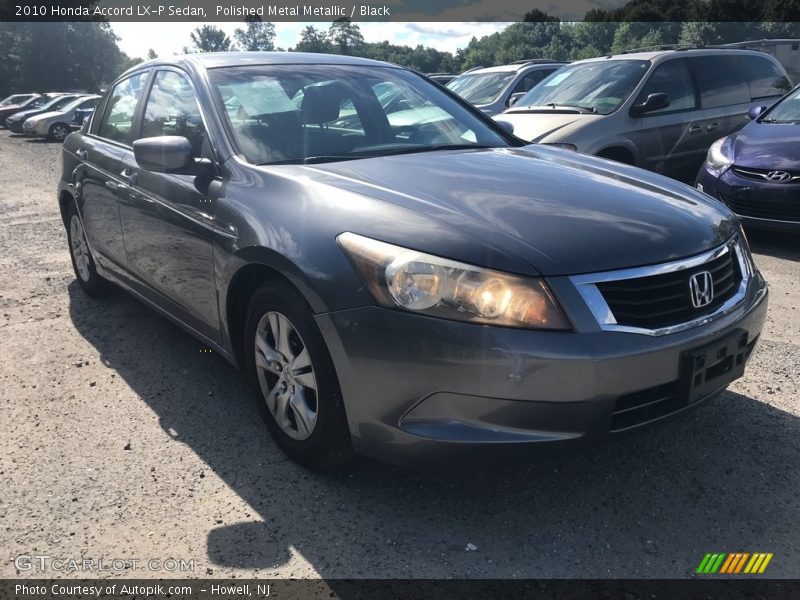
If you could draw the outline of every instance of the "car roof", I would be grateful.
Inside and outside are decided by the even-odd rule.
[[[398,68],[404,68],[385,62],[350,56],[314,53],[294,52],[262,52],[239,51],[235,52],[222,52],[200,53],[179,55],[166,58],[159,58],[136,65],[125,73],[134,72],[140,69],[161,66],[174,66],[207,69],[222,67],[256,65],[302,64],[311,65],[337,65],[374,66]]]
[[[534,70],[538,68],[545,68],[555,66],[561,67],[569,63],[559,61],[552,60],[554,61],[538,62],[528,62],[528,61],[490,67],[487,67],[471,70],[461,75],[466,75],[509,72],[516,72],[525,69]]]
[[[637,60],[656,61],[662,58],[666,59],[678,56],[701,56],[724,55],[746,55],[769,56],[767,53],[757,50],[753,50],[737,48],[681,47],[664,50],[638,51],[634,51],[626,53],[596,57],[582,60],[571,64],[576,64],[614,60]]]

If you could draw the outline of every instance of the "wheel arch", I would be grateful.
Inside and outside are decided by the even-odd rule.
[[[634,149],[623,143],[617,142],[608,145],[596,152],[596,156],[613,160],[634,166],[637,165],[636,157]]]
[[[306,300],[312,313],[319,313],[328,311],[327,305],[313,289],[307,278],[297,266],[283,256],[270,249],[262,247],[250,247],[241,250],[235,254],[236,265],[231,269],[232,273],[225,288],[225,293],[220,295],[220,299],[225,305],[220,307],[220,314],[224,319],[224,326],[234,355],[239,365],[244,366],[244,346],[243,341],[247,307],[252,294],[262,285],[270,281],[282,281],[292,286]]]
[[[58,195],[59,208],[62,221],[66,227],[66,222],[67,208],[69,204],[75,202],[75,198],[71,192],[63,188]]]

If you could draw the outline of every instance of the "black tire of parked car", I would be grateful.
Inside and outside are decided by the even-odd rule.
[[[309,469],[321,469],[343,463],[351,456],[352,449],[346,415],[336,372],[321,333],[313,318],[311,309],[303,297],[287,282],[273,281],[259,287],[253,294],[249,302],[245,326],[245,357],[247,374],[255,393],[258,409],[277,444],[287,456]],[[276,312],[286,317],[301,339],[308,352],[317,386],[316,401],[317,419],[311,435],[302,441],[292,438],[283,431],[270,410],[259,380],[255,352],[256,331],[262,318],[270,312]]]
[[[63,142],[71,131],[68,125],[63,123],[55,123],[49,128],[48,137],[50,139],[59,142]]]
[[[65,222],[71,261],[76,278],[80,286],[86,294],[92,297],[105,297],[117,290],[111,282],[99,275],[93,258],[88,248],[82,222],[73,201],[66,206],[65,217]],[[83,245],[88,263],[85,275],[81,275],[76,259],[73,229],[77,229],[77,234],[83,237]],[[73,228],[73,222],[77,218],[77,225]]]

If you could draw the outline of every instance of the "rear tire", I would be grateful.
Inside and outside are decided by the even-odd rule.
[[[70,129],[66,124],[62,123],[55,123],[49,128],[48,137],[51,140],[59,142],[63,142],[70,133]]]
[[[255,392],[258,409],[277,444],[288,457],[308,468],[317,469],[332,466],[346,461],[352,453],[349,431],[342,397],[334,367],[323,338],[312,316],[311,309],[300,294],[286,282],[274,281],[263,285],[254,292],[248,306],[245,328],[245,356],[248,375]]]
[[[65,220],[71,260],[77,281],[85,293],[92,297],[99,297],[106,296],[113,292],[115,288],[110,282],[98,274],[95,263],[86,240],[82,222],[73,201],[66,206]]]

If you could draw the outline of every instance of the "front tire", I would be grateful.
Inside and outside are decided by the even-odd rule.
[[[111,283],[98,274],[94,260],[89,249],[82,223],[74,203],[70,202],[66,210],[65,218],[70,255],[77,281],[85,293],[92,297],[101,297],[109,294],[115,289]]]
[[[278,281],[264,284],[255,291],[249,303],[245,329],[245,354],[247,371],[256,394],[258,409],[277,444],[289,458],[309,468],[315,469],[331,466],[345,461],[352,452],[344,407],[334,367],[321,334],[303,297],[287,283]]]
[[[62,123],[54,123],[49,129],[48,138],[54,141],[63,142],[70,133],[70,129],[66,124]]]

